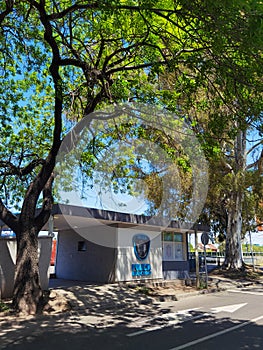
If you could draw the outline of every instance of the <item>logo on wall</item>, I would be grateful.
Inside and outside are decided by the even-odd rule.
[[[147,258],[149,252],[150,246],[150,238],[145,234],[137,234],[135,235],[134,235],[132,240],[133,242],[134,251],[135,255],[138,260],[143,260]]]
[[[132,276],[135,277],[147,276],[151,275],[151,265],[149,264],[132,264]]]

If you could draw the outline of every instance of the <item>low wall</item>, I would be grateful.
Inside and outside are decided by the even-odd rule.
[[[0,299],[11,298],[13,294],[14,278],[15,273],[16,251],[16,240],[13,238],[0,238]],[[39,261],[40,283],[43,290],[47,290],[49,283],[49,269],[51,253],[52,245],[52,237],[46,236],[44,237],[39,237]]]

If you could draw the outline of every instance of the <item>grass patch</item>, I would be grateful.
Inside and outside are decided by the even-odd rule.
[[[137,286],[136,288],[136,292],[144,295],[149,296],[153,294],[153,292],[152,288],[151,288],[144,286]]]
[[[5,303],[1,301],[0,302],[0,312],[3,312],[10,311],[10,307]]]

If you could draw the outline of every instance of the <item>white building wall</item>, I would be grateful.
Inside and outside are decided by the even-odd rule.
[[[4,238],[0,240],[0,298],[11,298],[13,294],[14,281],[16,258],[16,242],[15,238]],[[38,240],[39,264],[40,279],[40,283],[43,290],[48,290],[49,280],[49,268],[51,255],[52,243],[52,237],[39,237]]]
[[[60,231],[58,235],[58,246],[56,262],[56,269],[55,269],[57,278],[95,282],[113,282],[114,280],[116,249],[116,228],[103,225],[84,228],[76,232],[74,229],[70,230]],[[82,242],[84,249],[80,250],[79,246]]]
[[[116,264],[115,281],[126,281],[142,279],[163,279],[162,264],[162,251],[161,232],[148,231],[137,227],[135,228],[118,228],[117,237],[117,255]],[[133,241],[133,237],[137,234],[143,234],[147,235],[150,239],[150,246],[149,253],[146,259],[142,260],[138,260],[134,252]],[[137,276],[133,276],[132,270],[133,264],[141,265],[144,264],[150,264],[151,273],[148,275]]]

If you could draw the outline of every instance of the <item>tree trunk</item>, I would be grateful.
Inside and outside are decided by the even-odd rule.
[[[225,256],[224,267],[230,269],[239,269],[243,266],[243,262],[241,242],[242,217],[242,197],[241,193],[237,191],[237,192],[232,193],[230,201],[230,207],[228,215],[228,219],[226,237],[226,252]]]
[[[13,299],[13,305],[16,310],[24,314],[36,314],[42,295],[42,290],[40,284],[40,279],[38,261],[39,263],[38,250],[38,238],[34,229],[29,229],[17,235],[17,254],[15,275]]]
[[[242,247],[241,243],[242,221],[242,208],[244,184],[244,180],[246,165],[246,130],[241,129],[237,131],[237,134],[234,145],[234,162],[232,174],[232,183],[229,201],[228,206],[228,217],[226,235],[226,250],[225,261],[223,266],[230,269],[240,269],[243,265]]]

